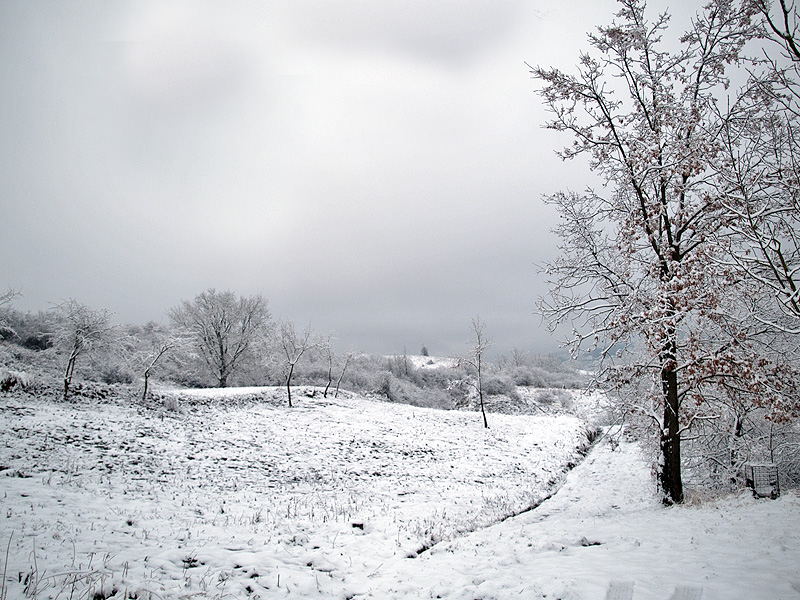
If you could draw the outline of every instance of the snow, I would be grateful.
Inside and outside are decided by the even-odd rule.
[[[98,592],[120,598],[302,598],[605,599],[610,586],[633,589],[633,600],[670,598],[678,586],[701,590],[703,600],[747,598],[800,599],[800,497],[790,490],[773,502],[743,493],[708,503],[664,509],[654,496],[650,470],[634,442],[599,443],[580,464],[565,475],[569,464],[578,462],[586,423],[572,415],[491,415],[491,429],[484,430],[476,413],[439,411],[373,401],[350,394],[324,399],[312,390],[297,389],[295,409],[287,409],[282,389],[255,389],[182,393],[178,412],[122,402],[62,404],[22,397],[0,397],[0,557],[5,575],[0,597],[87,598]],[[537,508],[517,514],[553,494]]]
[[[407,355],[406,357],[416,369],[452,369],[457,367],[459,362],[457,358],[449,357],[440,357],[420,355]]]
[[[404,564],[382,579],[383,586],[372,590],[374,598],[540,598],[587,599],[604,598],[612,582],[631,584],[635,599],[670,599],[677,588],[700,589],[704,600],[763,599],[800,599],[800,499],[794,490],[775,501],[756,500],[746,492],[700,506],[662,508],[652,493],[651,474],[636,444],[624,441],[614,450],[609,443],[599,444],[582,463],[569,474],[563,487],[539,508],[492,527],[435,547],[412,566]]]
[[[458,367],[459,363],[459,359],[454,357],[442,357],[423,355],[415,355],[404,354],[400,355],[385,355],[384,358],[388,360],[406,360],[414,369],[454,369]]]

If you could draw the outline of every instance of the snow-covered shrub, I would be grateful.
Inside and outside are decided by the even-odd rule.
[[[414,380],[416,375],[417,370],[412,361],[405,355],[400,356],[393,356],[386,360],[387,369],[391,374],[398,378]]]
[[[721,410],[718,419],[696,422],[690,430],[685,442],[684,461],[685,478],[688,485],[708,496],[743,488],[744,484],[744,466],[748,463],[773,463],[778,467],[779,481],[783,489],[800,487],[800,426],[792,423],[777,423],[767,420],[762,411],[754,411],[738,418]]]
[[[510,376],[506,373],[497,373],[487,377],[484,382],[484,392],[488,395],[505,395],[511,397],[516,397],[516,385]]]
[[[544,405],[551,405],[557,402],[561,403],[565,408],[569,408],[569,406],[564,406],[565,402],[568,404],[571,403],[572,398],[568,391],[560,389],[545,389],[537,392],[535,401]]]
[[[541,369],[531,366],[518,366],[510,368],[509,373],[517,386],[543,387],[547,387],[547,377],[545,372]]]
[[[29,335],[22,341],[22,345],[26,348],[33,350],[40,351],[50,348],[53,344],[52,335],[48,333],[41,333],[39,334]]]
[[[11,336],[6,338],[7,340],[24,347],[34,350],[43,350],[52,346],[52,320],[53,316],[51,312],[25,313],[15,310],[7,310],[0,320],[3,324],[15,333]]]
[[[173,395],[162,395],[161,398],[163,405],[164,409],[169,412],[178,413],[180,412],[180,405],[178,397]]]
[[[449,409],[453,408],[453,404],[449,394],[443,390],[435,388],[426,388],[418,387],[413,383],[396,377],[390,373],[386,373],[380,385],[378,392],[392,402],[430,408]]]
[[[390,365],[393,361],[388,361],[384,358],[365,355],[358,355],[353,358],[348,368],[342,381],[342,388],[357,391],[373,391],[377,390],[383,386],[386,375],[391,375],[398,379],[404,379],[404,377],[399,377],[390,370]],[[413,368],[412,364],[409,368]]]
[[[6,392],[19,388],[23,389],[29,386],[30,381],[27,374],[25,372],[9,370],[4,368],[0,368],[0,391]]]
[[[129,384],[133,382],[134,378],[130,370],[116,364],[107,364],[100,369],[99,377],[102,382],[108,384]]]
[[[543,388],[570,388],[574,389],[584,387],[587,378],[577,367],[576,363],[559,358],[552,354],[533,354],[514,349],[510,356],[504,355],[498,359],[495,366],[510,376],[516,385]]]
[[[93,402],[104,403],[110,402],[117,399],[129,396],[131,390],[127,386],[112,384],[106,384],[102,382],[88,381],[82,381],[72,385],[70,391],[70,395],[75,397],[75,399],[88,400]]]

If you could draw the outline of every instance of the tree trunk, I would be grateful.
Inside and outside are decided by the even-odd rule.
[[[484,426],[485,428],[489,428],[486,414],[484,406],[483,394],[482,389],[479,392],[480,404],[483,420]]]
[[[149,370],[144,371],[144,387],[142,397],[142,401],[146,400],[148,390]]]
[[[678,378],[674,368],[674,362],[670,360],[662,370],[661,375],[662,386],[664,395],[664,413],[660,439],[661,451],[661,459],[659,481],[662,490],[665,495],[664,500],[665,504],[673,504],[682,503],[684,499],[682,484],[679,411]]]
[[[68,398],[69,388],[70,386],[76,360],[77,356],[70,356],[65,372],[64,377],[64,391],[63,400],[66,402]]]
[[[325,386],[323,397],[327,398],[328,393],[330,386],[331,388],[333,378],[332,373],[332,365],[329,365],[328,376],[326,387]]]
[[[346,359],[336,383],[334,398],[338,398],[339,389],[347,368],[349,364],[350,360],[349,354]]]
[[[291,384],[291,380],[294,368],[294,364],[291,364],[290,367],[289,374],[288,372],[286,383],[288,399],[288,407],[292,409]]]
[[[218,378],[218,386],[219,388],[223,388],[227,387],[227,379],[228,375],[227,371],[225,371],[221,370],[219,375]]]
[[[482,379],[482,374],[481,369],[482,357],[479,352],[477,359],[477,365],[478,387],[480,406],[482,414],[484,427],[489,428],[486,414],[484,404],[483,390]]]
[[[219,383],[218,387],[223,388],[227,387],[227,379],[230,369],[229,367],[228,356],[225,345],[220,333],[217,333],[218,341],[219,365],[219,372],[218,379]]]

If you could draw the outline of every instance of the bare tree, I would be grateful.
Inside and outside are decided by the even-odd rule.
[[[0,313],[0,339],[9,337],[12,338],[16,337],[16,332],[9,326],[5,317]],[[10,288],[7,292],[0,294],[0,309],[9,304],[18,296],[20,295],[19,291]]]
[[[333,335],[329,334],[326,338],[319,341],[318,348],[324,355],[324,359],[327,365],[327,380],[325,388],[324,387],[323,397],[327,398],[328,393],[333,381],[333,368],[335,359],[335,355],[333,351],[332,336]]]
[[[327,379],[323,394],[323,397],[327,398],[330,389],[334,382],[334,371],[338,372],[334,393],[334,397],[338,397],[339,388],[348,367],[353,358],[353,352],[348,352],[342,357],[338,357],[333,350],[332,335],[329,334],[326,339],[317,341],[317,348],[322,351],[327,367]]]
[[[208,367],[212,370],[220,387],[227,387],[230,378],[249,355],[251,347],[270,320],[270,314],[267,308],[267,301],[260,295],[237,298],[233,291],[219,292],[212,288],[195,297],[194,301],[185,301],[170,311],[169,316],[175,326],[191,339]]]
[[[729,123],[725,130],[725,151],[729,159],[720,171],[720,192],[729,211],[730,228],[725,232],[733,265],[762,292],[761,301],[753,304],[752,316],[771,331],[800,335],[800,190],[798,186],[800,149],[794,139],[800,132],[791,120],[783,119],[766,105],[762,112],[758,116],[754,110],[743,111],[738,120]]]
[[[316,345],[312,338],[312,331],[310,325],[305,328],[302,332],[298,333],[295,328],[293,323],[288,321],[284,321],[280,323],[278,334],[278,339],[282,354],[285,360],[286,374],[286,384],[288,400],[288,406],[292,408],[291,382],[295,367],[303,355],[309,350],[315,347]]]
[[[135,343],[140,347],[134,351],[133,361],[135,370],[142,374],[143,381],[142,400],[146,400],[149,389],[150,377],[164,358],[177,349],[187,344],[187,340],[175,331],[151,322],[144,326],[135,337]]]
[[[744,342],[749,332],[740,327],[735,311],[736,277],[712,263],[718,248],[710,241],[725,222],[725,210],[710,180],[720,148],[719,134],[722,125],[715,99],[727,89],[726,69],[739,58],[744,45],[752,33],[745,18],[724,0],[710,3],[696,18],[677,51],[666,51],[661,39],[670,19],[665,13],[649,21],[644,0],[621,0],[622,8],[613,24],[588,37],[596,55],[581,54],[577,76],[538,67],[531,72],[545,84],[541,94],[554,117],[548,127],[571,134],[575,142],[560,154],[564,159],[588,155],[591,169],[603,179],[603,190],[583,193],[559,192],[548,199],[561,213],[562,256],[546,267],[553,286],[549,298],[540,299],[539,308],[552,325],[572,325],[574,332],[569,342],[573,351],[594,350],[604,359],[602,373],[608,385],[621,385],[642,377],[652,378],[650,392],[640,408],[652,417],[659,440],[659,482],[667,504],[684,501],[681,467],[681,435],[695,419],[704,417],[704,388],[722,373],[735,372],[740,356],[730,350]],[[617,366],[613,359],[636,347],[638,359]]]
[[[344,359],[341,363],[341,368],[338,375],[336,382],[334,393],[334,398],[338,398],[341,383],[345,375],[349,365],[354,357],[353,352],[347,352],[344,357]]]
[[[67,400],[77,361],[80,356],[91,353],[108,344],[112,341],[115,329],[110,322],[110,313],[105,310],[95,310],[70,298],[55,307],[55,318],[54,345],[57,350],[67,356],[63,379],[64,383],[63,400]]]
[[[0,293],[0,308],[11,302],[15,298],[20,295],[19,290],[10,289],[1,295]]]
[[[459,363],[468,367],[474,370],[476,379],[474,386],[479,398],[479,403],[482,415],[483,423],[485,428],[489,427],[485,409],[483,389],[484,389],[483,382],[484,360],[486,351],[491,347],[492,341],[485,336],[485,324],[478,315],[472,319],[473,344],[468,354],[459,359]]]

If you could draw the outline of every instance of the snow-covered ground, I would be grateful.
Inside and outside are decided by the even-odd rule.
[[[0,597],[96,598],[306,598],[595,599],[612,598],[654,599],[800,599],[800,497],[792,490],[777,500],[756,500],[744,493],[707,504],[663,509],[654,496],[650,471],[634,443],[598,444],[578,467],[564,475],[567,464],[578,460],[585,425],[575,417],[491,415],[491,430],[484,430],[476,413],[438,411],[376,402],[349,395],[336,400],[295,394],[297,408],[286,409],[283,391],[238,390],[239,397],[199,393],[177,413],[116,402],[70,405],[18,398],[0,398],[0,558],[4,575]],[[544,498],[562,483],[560,490],[536,509],[488,526]]]
[[[776,500],[756,499],[746,492],[703,505],[663,508],[654,497],[650,470],[635,443],[622,442],[617,448],[603,441],[569,474],[563,487],[539,508],[483,530],[437,546],[412,563],[394,562],[367,594],[369,598],[526,599],[597,600],[670,600],[796,600],[800,598],[800,498],[794,489]]]
[[[456,368],[458,364],[458,359],[451,357],[441,357],[418,355],[408,355],[404,357],[407,358],[415,368],[422,369],[441,369],[439,368],[449,369]]]
[[[119,402],[63,404],[25,398],[2,398],[0,417],[0,467],[2,484],[0,546],[10,543],[4,587],[10,599],[27,591],[40,599],[101,590],[138,597],[281,597],[286,593],[342,598],[368,592],[375,574],[392,561],[408,561],[434,543],[490,524],[533,505],[554,490],[585,441],[585,425],[576,417],[517,417],[493,414],[491,429],[485,430],[477,413],[431,410],[368,400],[347,394],[338,399],[306,396],[306,390],[295,389],[295,408],[288,410],[283,389],[183,392],[179,413]]]

